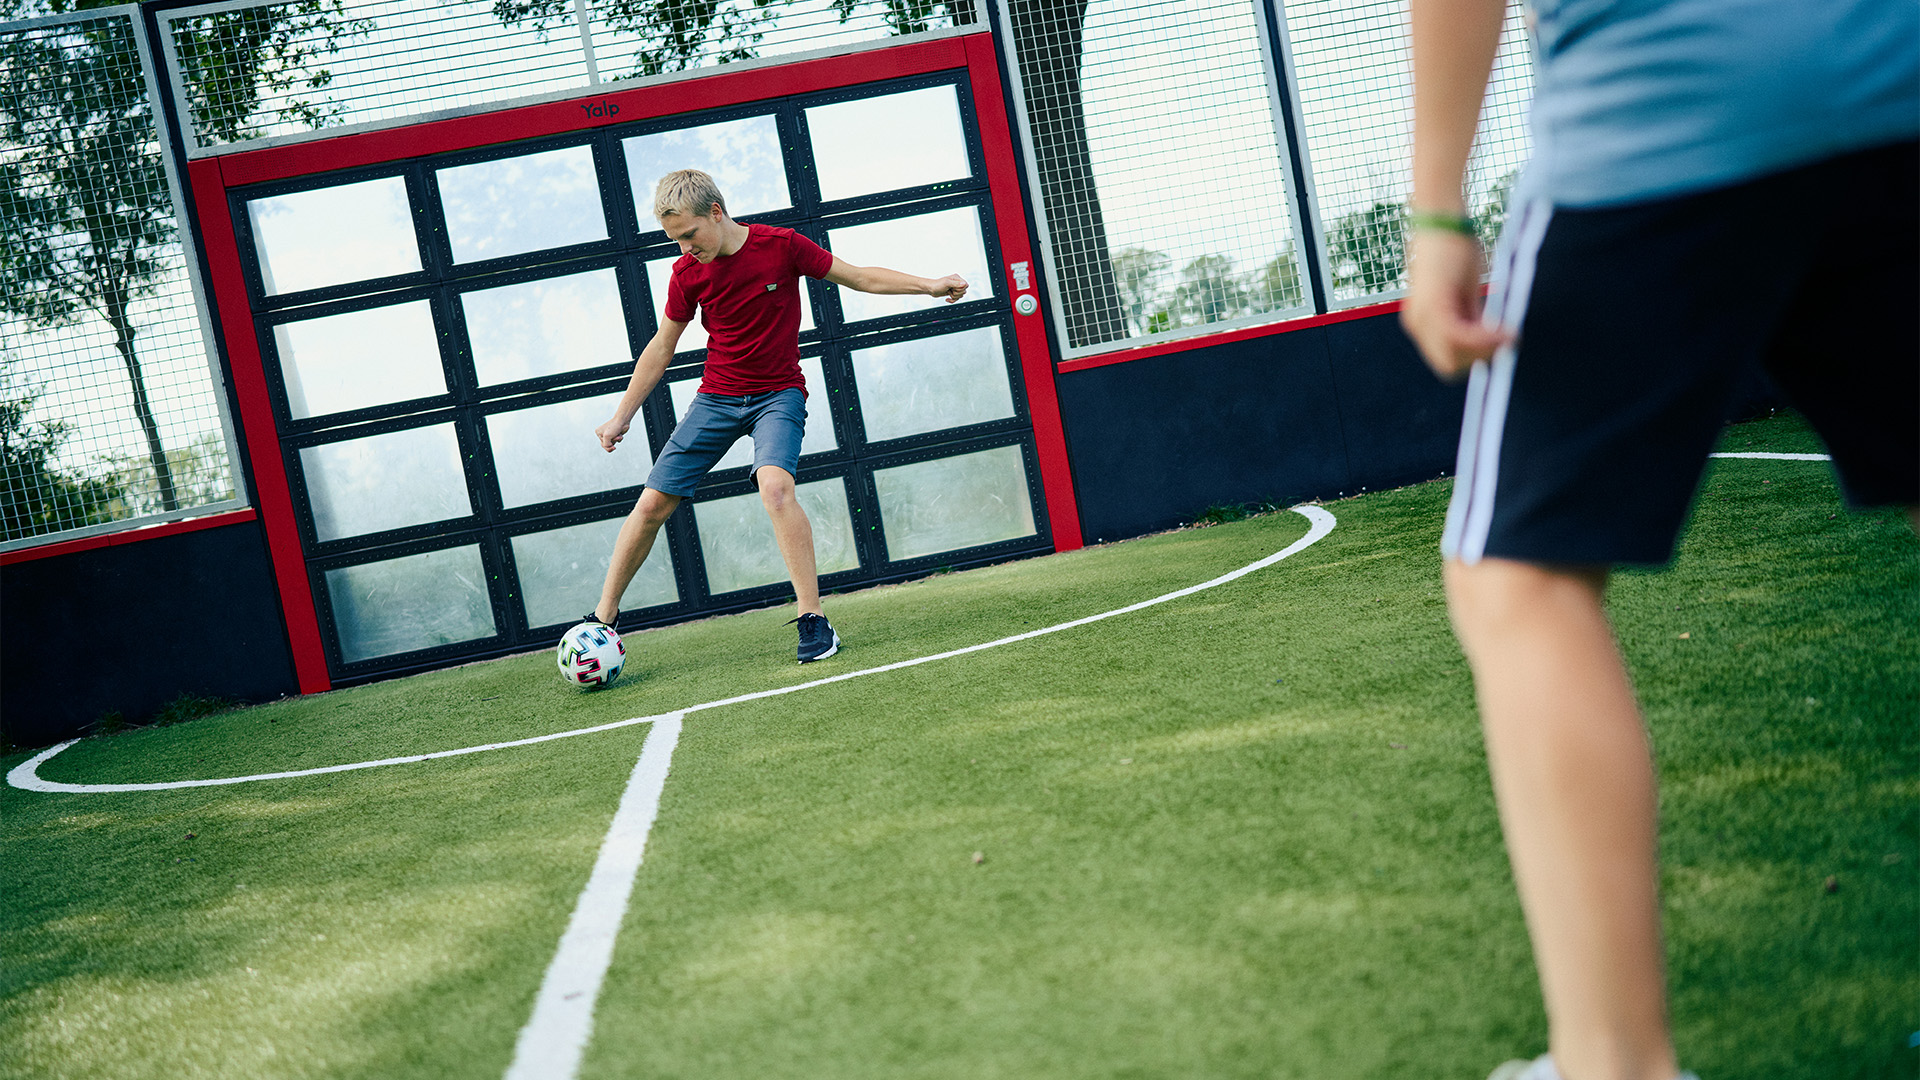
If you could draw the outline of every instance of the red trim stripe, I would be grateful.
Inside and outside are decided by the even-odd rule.
[[[247,523],[257,519],[254,509],[248,508],[129,529],[117,532],[0,553],[0,565],[10,565],[71,554],[113,546],[120,546],[170,536]]]
[[[1013,315],[1016,343],[1024,380],[1051,533],[1056,551],[1074,550],[1084,545],[1045,323],[1044,306],[1031,315]],[[971,86],[1004,263],[1026,262],[1032,275],[1029,294],[1039,301],[1038,270],[1026,224],[1009,124],[993,35],[983,33],[965,36]],[[1015,294],[1010,271],[1000,284],[1005,301],[1011,303]]]
[[[278,434],[245,286],[240,255],[226,196],[226,182],[220,158],[190,162],[189,178],[201,228],[201,242],[209,273],[207,284],[222,326],[240,422],[246,433],[254,485],[254,500],[264,526],[299,686],[302,694],[330,690],[331,684]]]
[[[1111,365],[1317,327],[1395,313],[1400,310],[1402,301],[1387,302],[1209,335],[1203,335],[1155,345],[1150,345],[1098,355],[1062,360],[1058,366],[1058,372],[1066,373]]]

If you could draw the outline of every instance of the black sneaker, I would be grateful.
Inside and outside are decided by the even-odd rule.
[[[596,611],[590,611],[582,617],[580,622],[587,623],[610,626],[617,622],[619,615],[617,611],[613,621],[609,622],[598,617]]]
[[[798,661],[803,664],[830,657],[836,653],[840,645],[840,640],[827,619],[820,614],[807,614],[790,621],[789,625],[799,623]]]

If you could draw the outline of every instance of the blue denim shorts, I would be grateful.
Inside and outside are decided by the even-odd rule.
[[[701,480],[742,435],[752,435],[754,446],[752,475],[765,465],[778,466],[796,477],[806,414],[805,393],[797,387],[760,394],[728,397],[698,392],[650,472],[645,486],[663,493],[683,497],[691,496]]]

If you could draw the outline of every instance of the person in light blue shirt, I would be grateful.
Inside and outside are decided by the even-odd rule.
[[[1668,562],[1722,422],[1740,386],[1764,371],[1825,439],[1850,504],[1916,506],[1920,491],[1920,3],[1895,0],[1542,0],[1534,14],[1536,154],[1517,186],[1494,260],[1494,286],[1482,305],[1482,254],[1463,200],[1462,179],[1504,14],[1503,0],[1412,0],[1415,118],[1410,286],[1401,320],[1430,367],[1443,378],[1469,378],[1459,463],[1442,543],[1450,614],[1473,673],[1502,826],[1535,954],[1549,1021],[1548,1055],[1496,1068],[1492,1080],[1671,1080],[1680,1075],[1669,1027],[1657,887],[1655,784],[1646,731],[1603,606],[1612,566]]]

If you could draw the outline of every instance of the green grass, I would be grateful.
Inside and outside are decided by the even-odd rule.
[[[598,1010],[583,1077],[1432,1077],[1477,1080],[1498,1060],[1542,1049],[1545,1025],[1495,820],[1466,671],[1445,625],[1436,547],[1446,483],[1331,503],[1339,528],[1307,552],[1218,589],[1105,622],[984,652],[689,716]],[[0,1077],[459,1077],[500,1075],[647,731],[637,727],[530,747],[390,768],[216,789],[79,796],[0,790]],[[1651,725],[1664,783],[1662,840],[1676,1031],[1685,1063],[1708,1080],[1913,1076],[1907,1033],[1920,1025],[1916,696],[1920,686],[1920,548],[1897,513],[1846,514],[1818,463],[1719,461],[1674,569],[1619,577],[1612,607]],[[50,780],[139,781],[292,769],[511,739],[648,714],[985,641],[1145,599],[1245,564],[1302,536],[1306,521],[1286,512],[830,598],[843,655],[801,670],[776,610],[629,635],[630,674],[609,691],[578,695],[558,685],[545,655],[519,657],[83,741],[42,770]],[[1782,417],[1736,428],[1729,449],[1812,449],[1799,424]]]

